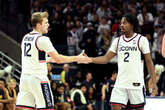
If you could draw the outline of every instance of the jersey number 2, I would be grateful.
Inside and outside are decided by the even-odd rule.
[[[30,57],[31,55],[30,53],[29,55],[29,51],[31,50],[31,44],[29,43],[24,43],[24,56],[26,56]]]
[[[129,57],[129,53],[127,52],[125,52],[124,55],[125,55],[124,62],[129,62],[128,57]]]

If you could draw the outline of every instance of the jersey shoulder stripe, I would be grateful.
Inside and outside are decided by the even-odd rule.
[[[142,36],[140,35],[139,39],[138,40],[138,48],[141,52],[142,54],[142,51],[140,47],[140,40]]]
[[[36,45],[37,50],[42,51],[44,50],[40,50],[38,47],[37,42],[40,37],[43,37],[41,35],[37,37],[35,43],[35,47]]]

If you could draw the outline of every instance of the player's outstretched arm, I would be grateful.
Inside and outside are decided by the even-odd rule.
[[[92,63],[101,64],[105,64],[109,62],[115,55],[116,57],[116,54],[114,52],[110,51],[109,51],[103,56],[101,56],[92,58]]]
[[[91,62],[92,62],[90,58],[83,55],[84,53],[84,51],[82,51],[82,53],[80,55],[76,56],[67,56],[59,54],[57,51],[55,51],[47,53],[49,54],[50,58],[48,58],[47,62],[58,63],[59,64],[66,63],[79,62],[87,64]]]

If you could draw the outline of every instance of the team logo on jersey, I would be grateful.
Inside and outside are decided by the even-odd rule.
[[[119,51],[137,51],[137,47],[133,46],[120,46],[119,49]]]
[[[136,40],[133,40],[133,44],[136,44]]]

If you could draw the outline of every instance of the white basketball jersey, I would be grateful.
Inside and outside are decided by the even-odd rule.
[[[30,74],[35,75],[40,77],[45,76],[47,75],[48,71],[47,69],[46,58],[47,55],[45,49],[41,50],[37,47],[39,46],[37,43],[39,38],[41,37],[43,38],[39,40],[43,40],[42,43],[43,41],[44,43],[44,39],[48,39],[48,40],[50,39],[46,37],[41,35],[42,34],[36,33],[29,33],[25,35],[22,41],[21,47],[22,51],[22,74]],[[51,45],[51,49],[53,52],[54,48],[52,50],[52,46]]]
[[[145,54],[150,52],[149,49],[148,41],[145,37],[140,35],[140,34],[135,33],[132,37],[128,39],[123,35],[116,39],[112,45],[112,46],[110,49],[110,51],[114,52],[117,54],[118,60],[118,74],[117,79],[115,85],[115,87],[127,88],[134,89],[138,89],[144,87],[144,80],[143,65],[143,61],[141,57],[141,54]]]

